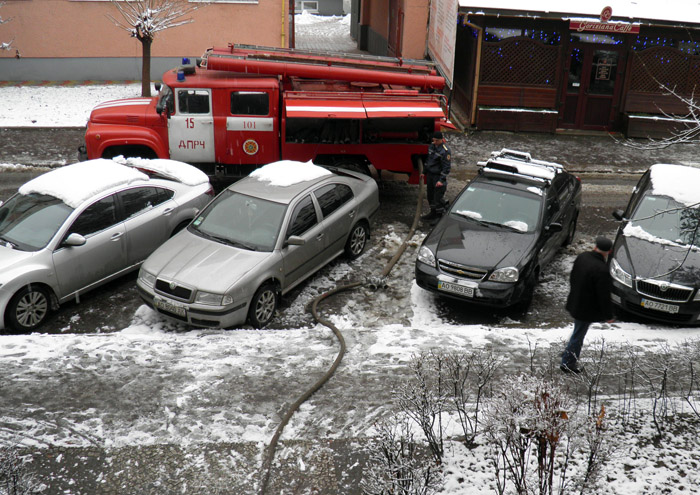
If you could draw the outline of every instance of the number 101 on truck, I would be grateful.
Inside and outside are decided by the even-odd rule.
[[[407,175],[409,182],[418,183],[419,163],[427,154],[432,133],[444,127],[454,127],[449,121],[444,89],[445,81],[430,62],[380,57],[330,54],[237,45],[207,50],[199,63],[193,65],[184,58],[183,65],[164,74],[158,95],[152,98],[132,98],[105,102],[94,108],[88,121],[84,144],[79,151],[81,160],[122,155],[149,158],[169,158],[193,164],[213,177],[240,177],[265,164],[285,159],[345,167],[370,173],[388,171]]]

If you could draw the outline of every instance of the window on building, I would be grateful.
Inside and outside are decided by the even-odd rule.
[[[561,33],[554,30],[549,30],[536,28],[506,27],[486,27],[484,31],[484,40],[487,42],[497,42],[512,38],[521,37],[529,38],[547,45],[559,45],[561,42]]]
[[[660,47],[670,47],[675,48],[689,55],[700,55],[700,41],[696,41],[689,39],[680,39],[666,35],[637,36],[633,44],[633,49],[636,51],[641,51],[649,48]]]
[[[618,35],[590,32],[572,32],[570,35],[570,41],[573,42],[586,43],[618,45],[623,43],[623,37]]]

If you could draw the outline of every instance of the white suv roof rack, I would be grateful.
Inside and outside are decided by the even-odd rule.
[[[552,180],[559,172],[563,171],[563,166],[557,163],[540,160],[532,159],[530,153],[504,148],[499,151],[495,151],[491,153],[491,157],[485,162],[477,162],[481,169],[482,173],[489,172],[494,174],[528,178],[533,179],[538,182],[547,182]]]

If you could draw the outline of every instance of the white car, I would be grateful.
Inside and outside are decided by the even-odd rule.
[[[0,329],[9,328],[20,332],[33,330],[44,322],[51,311],[67,300],[78,299],[85,292],[136,269],[154,250],[175,233],[185,227],[215,194],[206,174],[187,164],[170,160],[118,159],[112,160],[98,159],[65,166],[39,176],[20,187],[17,193],[0,205]]]
[[[356,259],[363,251],[369,237],[370,220],[379,207],[377,184],[370,176],[341,169],[323,168],[310,163],[283,161],[264,166],[221,192],[189,226],[154,252],[142,265],[137,282],[140,295],[146,303],[167,318],[200,327],[230,327],[248,322],[255,327],[262,327],[271,322],[280,297],[342,253]]]

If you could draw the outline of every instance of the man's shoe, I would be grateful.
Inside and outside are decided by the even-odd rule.
[[[561,364],[560,366],[560,370],[566,373],[570,373],[577,374],[583,373],[583,367],[573,364],[569,365],[565,364]]]

